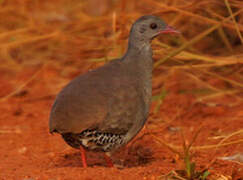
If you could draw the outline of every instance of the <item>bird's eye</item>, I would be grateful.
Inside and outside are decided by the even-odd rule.
[[[151,23],[150,26],[151,29],[156,29],[157,28],[157,24],[155,23]]]

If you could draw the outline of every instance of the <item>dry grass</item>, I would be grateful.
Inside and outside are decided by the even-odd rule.
[[[134,1],[129,2],[123,1],[118,1],[114,4],[109,1],[104,1],[102,6],[95,12],[87,7],[94,5],[91,2],[85,2],[73,1],[72,3],[62,0],[56,0],[55,2],[43,1],[34,1],[36,2],[15,0],[16,1],[1,1],[1,16],[8,17],[8,21],[2,19],[0,29],[0,55],[2,62],[0,66],[1,68],[19,72],[24,67],[28,66],[39,65],[53,60],[57,63],[64,63],[70,61],[81,66],[86,63],[86,69],[93,65],[87,60],[102,62],[118,57],[126,50],[126,41],[131,23],[139,16],[147,13],[161,16],[170,24],[174,26],[182,32],[182,36],[171,39],[167,39],[166,42],[160,38],[154,41],[155,51],[155,72],[168,67],[170,71],[185,71],[185,73],[194,72],[189,74],[192,80],[198,79],[196,83],[203,85],[214,91],[215,96],[210,94],[206,97],[197,97],[202,101],[217,96],[229,95],[238,97],[241,101],[240,93],[238,93],[243,86],[242,80],[243,48],[242,44],[243,20],[242,6],[240,1],[217,1],[219,0],[209,1],[205,0],[200,2],[192,1],[176,1],[170,2],[164,1],[160,2],[153,0],[146,0],[140,1],[141,5]],[[224,82],[231,84],[234,88],[221,89],[201,80],[196,76],[197,72],[203,73],[206,76],[210,76]],[[219,68],[234,68],[238,65],[238,70],[227,76],[222,73],[217,72]],[[148,5],[154,10],[152,11],[148,8],[144,5]],[[169,62],[165,63],[169,58]]]

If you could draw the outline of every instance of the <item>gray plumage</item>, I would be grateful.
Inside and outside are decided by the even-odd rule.
[[[105,65],[87,73],[79,76],[73,80],[65,87],[61,91],[57,96],[51,111],[49,124],[51,133],[54,132],[60,133],[66,142],[73,147],[77,149],[81,145],[87,149],[92,150],[99,150],[108,152],[112,151],[129,142],[142,128],[148,117],[152,94],[152,70],[153,66],[152,53],[150,41],[166,28],[166,24],[159,18],[154,16],[143,16],[136,21],[131,28],[128,45],[128,49],[126,53],[122,58],[113,60]]]

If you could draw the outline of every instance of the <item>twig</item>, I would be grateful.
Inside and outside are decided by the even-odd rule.
[[[225,3],[228,10],[230,14],[231,19],[232,18],[235,28],[240,39],[242,44],[243,44],[243,38],[240,31],[239,27],[233,15],[233,13],[229,3],[228,0],[225,0]]]
[[[170,58],[178,54],[185,49],[193,44],[197,42],[221,26],[223,22],[227,21],[232,17],[229,17],[227,18],[220,23],[219,23],[208,29],[192,39],[192,40],[185,43],[180,47],[176,49],[170,53],[162,59],[158,61],[154,64],[154,68],[158,67],[161,64]],[[240,10],[232,15],[233,17],[237,15],[241,12],[243,11],[243,9]]]
[[[31,77],[25,82],[12,92],[5,96],[1,98],[0,97],[0,102],[2,102],[13,96],[19,92],[28,84],[32,81],[40,74],[43,69],[44,65],[42,65],[38,71]]]

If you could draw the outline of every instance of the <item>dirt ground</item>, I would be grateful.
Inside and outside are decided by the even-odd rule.
[[[69,78],[62,78],[59,70],[55,66],[47,65],[40,70],[33,81],[30,82],[27,86],[14,96],[1,103],[0,110],[1,116],[0,127],[0,140],[1,144],[0,153],[0,179],[23,179],[28,180],[47,179],[51,180],[68,179],[159,179],[173,170],[183,169],[183,160],[161,143],[156,140],[154,136],[171,145],[182,147],[182,143],[181,132],[183,132],[186,143],[190,143],[194,134],[202,124],[202,128],[193,146],[194,147],[204,147],[204,149],[192,149],[192,159],[196,164],[196,169],[201,170],[207,168],[211,174],[236,179],[242,179],[243,170],[240,163],[221,160],[220,157],[230,156],[243,151],[242,142],[235,143],[223,146],[219,146],[217,150],[206,146],[217,144],[226,136],[242,128],[243,120],[243,103],[234,103],[237,101],[230,96],[214,100],[215,104],[195,102],[195,98],[191,95],[179,94],[172,91],[174,89],[179,86],[184,86],[186,79],[179,75],[180,81],[174,81],[173,86],[169,78],[165,84],[171,89],[171,93],[166,96],[158,114],[152,113],[156,103],[152,103],[151,114],[145,128],[141,131],[136,139],[113,157],[114,162],[123,165],[123,169],[115,168],[107,168],[102,154],[88,152],[88,169],[82,168],[81,160],[79,151],[71,148],[66,144],[59,135],[51,135],[48,131],[48,117],[55,95],[49,92],[60,90],[60,81],[67,81],[73,77],[71,74]],[[1,96],[12,90],[11,83],[17,74],[1,72]],[[28,78],[36,71],[36,68],[27,68],[20,72],[14,81],[18,82]],[[239,140],[238,135],[229,138],[222,144]]]

